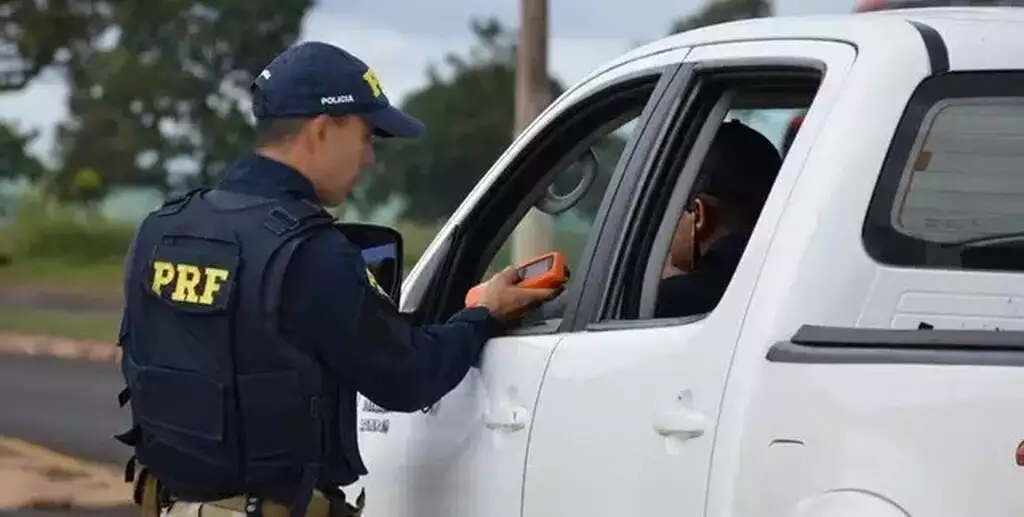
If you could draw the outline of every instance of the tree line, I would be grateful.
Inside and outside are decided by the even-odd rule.
[[[26,131],[13,121],[17,114],[0,114],[0,179],[22,177],[43,185],[47,193],[65,201],[93,201],[120,186],[153,186],[166,193],[214,182],[227,164],[251,146],[248,86],[254,74],[299,36],[302,22],[315,0],[2,0],[0,14],[0,93],[21,90],[45,73],[57,74],[68,83],[67,116],[58,126],[53,167],[46,165],[26,150],[38,134]],[[377,165],[353,196],[356,207],[372,207],[401,195],[415,194],[415,202],[406,204],[403,218],[429,223],[447,217],[513,138],[516,31],[489,17],[469,22],[476,40],[471,48],[427,69],[425,85],[405,97],[402,108],[426,121],[429,131],[417,141],[389,141],[379,145]],[[729,20],[772,15],[769,0],[712,0],[701,9],[671,23],[670,34]],[[551,90],[558,95],[566,87],[552,77]],[[605,151],[622,142],[602,142]]]

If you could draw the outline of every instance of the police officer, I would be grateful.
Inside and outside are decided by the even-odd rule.
[[[338,231],[322,206],[342,203],[362,170],[373,161],[373,137],[417,137],[424,125],[390,105],[374,72],[353,55],[326,43],[310,42],[291,47],[272,61],[253,82],[253,111],[258,122],[256,150],[232,163],[215,189],[198,189],[167,203],[140,223],[126,262],[126,307],[121,327],[122,369],[127,386],[120,399],[131,404],[134,427],[117,438],[135,448],[126,476],[135,481],[136,501],[147,515],[219,515],[349,516],[361,512],[363,493],[353,502],[340,490],[367,472],[358,451],[356,435],[356,391],[387,410],[410,412],[430,406],[461,382],[486,342],[510,319],[521,317],[555,292],[517,288],[515,271],[511,267],[486,282],[479,306],[461,311],[445,324],[411,328],[372,278],[357,248]]]

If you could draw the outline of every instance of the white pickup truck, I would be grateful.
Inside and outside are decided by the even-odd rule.
[[[466,290],[507,259],[512,230],[532,208],[558,199],[547,186],[580,161],[600,168],[583,197],[552,212],[555,248],[566,255],[574,273],[555,311],[488,344],[479,366],[435,406],[411,414],[388,413],[361,398],[360,441],[370,472],[361,482],[368,495],[367,517],[768,516],[803,517],[1019,517],[1024,511],[1024,204],[1024,8],[934,8],[832,16],[757,19],[704,28],[652,42],[599,68],[556,100],[523,132],[470,193],[402,284],[401,309],[419,322],[441,321],[461,307]],[[805,116],[727,290],[711,313],[680,319],[654,319],[653,307],[669,243],[713,134],[725,119],[741,118],[779,145],[794,113]]]

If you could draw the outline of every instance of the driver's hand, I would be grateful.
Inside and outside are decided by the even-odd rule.
[[[482,285],[481,293],[476,305],[487,308],[494,317],[504,323],[521,318],[558,294],[559,289],[524,288],[515,286],[519,280],[516,267],[510,266],[495,275]]]

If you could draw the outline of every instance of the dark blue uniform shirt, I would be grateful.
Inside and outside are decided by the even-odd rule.
[[[306,239],[295,252],[286,272],[281,298],[281,328],[289,342],[319,359],[344,387],[362,394],[386,410],[410,412],[431,405],[456,386],[477,361],[483,345],[497,327],[488,310],[481,308],[467,309],[455,315],[447,324],[415,327],[409,325],[392,304],[374,291],[367,281],[361,250],[348,242],[340,232],[325,228]],[[316,200],[313,185],[293,168],[253,153],[242,158],[227,170],[218,189],[271,198],[289,196]]]

